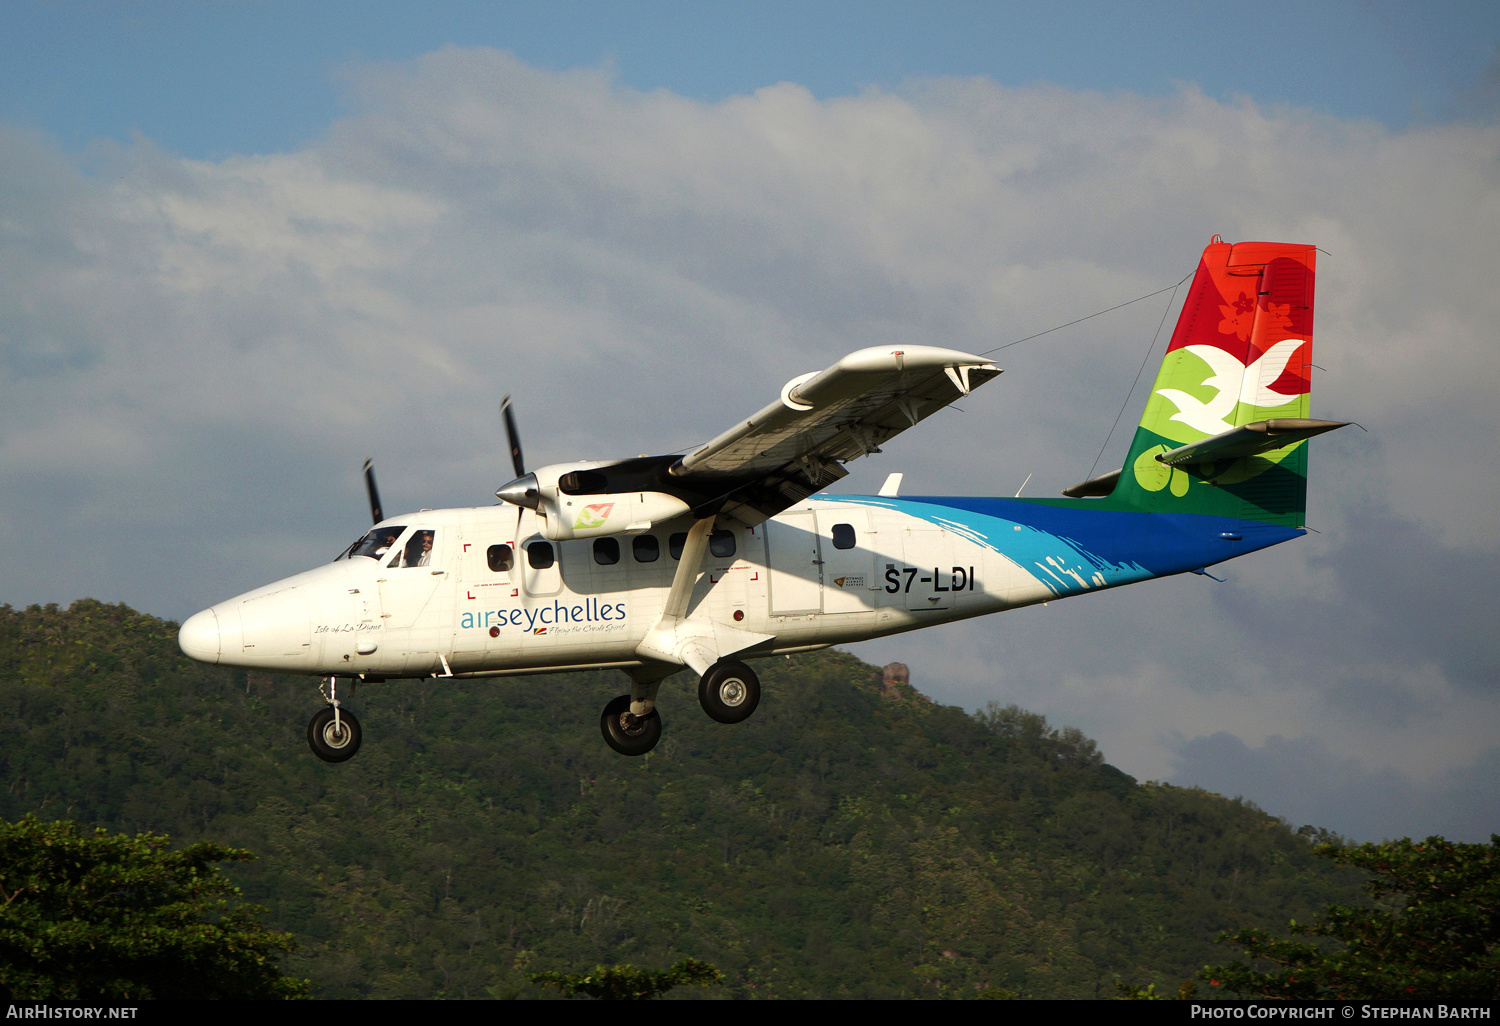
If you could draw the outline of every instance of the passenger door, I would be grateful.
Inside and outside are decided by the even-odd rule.
[[[820,539],[815,514],[810,512],[784,513],[766,523],[767,565],[769,569],[770,611],[772,615],[804,614],[822,611],[823,597],[823,570]]]

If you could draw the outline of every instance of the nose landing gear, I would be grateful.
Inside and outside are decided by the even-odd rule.
[[[330,689],[324,696],[329,705],[314,715],[307,726],[307,739],[312,752],[321,760],[332,763],[347,761],[357,753],[361,745],[362,733],[358,720],[350,713],[342,709],[340,701],[336,698],[336,678],[326,678]]]

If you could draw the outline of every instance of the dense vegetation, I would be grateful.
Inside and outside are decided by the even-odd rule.
[[[1358,876],[1315,859],[1306,840],[1252,806],[1200,791],[1135,781],[1104,762],[1091,740],[1013,707],[972,716],[929,700],[846,654],[830,652],[758,663],[767,692],[754,719],[731,728],[708,721],[685,674],[667,681],[660,697],[667,737],[652,755],[631,761],[612,754],[598,737],[597,712],[624,684],[616,672],[482,682],[424,681],[363,686],[350,704],[365,724],[365,749],[349,764],[323,765],[306,751],[304,723],[319,706],[315,682],[197,666],[176,650],[176,625],[120,607],[82,600],[69,608],[0,609],[0,818],[66,818],[120,832],[164,832],[183,845],[203,838],[252,850],[259,858],[228,869],[271,928],[293,932],[302,944],[284,968],[326,997],[543,996],[530,976],[620,962],[661,969],[692,956],[724,971],[721,985],[689,995],[747,996],[1113,996],[1117,979],[1170,988],[1226,954],[1213,943],[1220,931],[1308,916],[1331,901],[1355,899]]]
[[[641,969],[631,965],[597,966],[588,973],[570,974],[551,972],[532,974],[532,982],[557,989],[564,996],[574,997],[581,996],[601,1000],[653,1000],[680,986],[712,986],[722,981],[723,974],[710,964],[686,957],[670,969],[657,971]]]
[[[0,994],[14,1001],[119,1001],[162,999],[287,999],[307,996],[308,982],[284,978],[279,968],[280,955],[296,947],[289,934],[267,931],[240,899],[238,890],[213,863],[247,860],[250,853],[202,842],[174,852],[159,835],[120,836],[102,830],[82,831],[71,821],[44,823],[29,817],[16,823],[0,823]]]
[[[1291,923],[1291,932],[1310,940],[1283,939],[1264,929],[1244,929],[1230,939],[1253,958],[1250,966],[1240,963],[1207,967],[1202,975],[1211,983],[1245,995],[1299,999],[1408,1000],[1416,996],[1492,1002],[1500,998],[1500,836],[1493,836],[1489,845],[1449,842],[1440,837],[1353,846],[1321,845],[1317,854],[1372,873],[1366,886],[1374,906],[1332,906],[1308,924]]]

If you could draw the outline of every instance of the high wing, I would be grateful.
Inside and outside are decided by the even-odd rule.
[[[848,474],[841,464],[879,450],[882,444],[1000,374],[1000,369],[981,357],[937,347],[911,346],[899,348],[869,348],[849,354],[827,369],[788,381],[779,399],[669,466],[671,480],[701,495],[716,496],[699,508],[753,527]]]
[[[847,475],[843,463],[880,450],[879,446],[1002,372],[981,357],[936,347],[912,346],[901,348],[871,348],[851,353],[826,370],[802,375],[785,385],[778,400],[687,455],[644,456],[625,460],[550,465],[520,476],[495,492],[499,499],[538,511],[543,537],[557,541],[646,531],[656,524],[687,514],[699,520],[711,517],[753,527]],[[513,454],[518,450],[513,423],[506,421]]]

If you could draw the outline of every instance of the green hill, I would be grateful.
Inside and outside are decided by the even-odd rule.
[[[254,850],[261,858],[229,870],[273,928],[295,932],[303,946],[286,967],[327,997],[542,996],[526,974],[622,961],[663,968],[688,955],[717,964],[727,983],[695,997],[971,997],[1002,989],[1037,998],[1113,996],[1116,978],[1165,989],[1231,953],[1212,943],[1220,931],[1305,918],[1332,901],[1357,900],[1356,880],[1313,857],[1305,840],[1252,805],[1193,789],[1139,783],[1103,761],[1091,740],[1013,707],[973,716],[930,700],[842,652],[760,661],[765,696],[748,723],[722,727],[701,714],[688,673],[667,681],[660,699],[667,736],[649,757],[627,760],[604,748],[596,722],[603,702],[626,689],[617,671],[483,682],[419,681],[362,686],[349,704],[365,726],[365,748],[349,764],[323,765],[306,750],[304,723],[320,706],[315,681],[201,667],[177,652],[176,624],[88,599],[67,608],[0,609],[0,817],[68,818],[118,831],[164,831],[183,844],[205,838]]]

